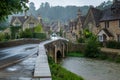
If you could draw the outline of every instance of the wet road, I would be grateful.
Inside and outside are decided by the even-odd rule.
[[[9,65],[20,61],[26,58],[27,57],[28,57],[36,53],[37,53],[38,49],[38,44],[25,44],[27,45],[23,45],[9,48],[1,49],[0,50],[0,68],[4,67]]]
[[[65,59],[64,60],[62,64],[62,66],[74,73],[75,73],[81,76],[86,80],[120,80],[120,64],[115,63],[102,60],[95,60],[93,59],[81,58],[70,57]]]

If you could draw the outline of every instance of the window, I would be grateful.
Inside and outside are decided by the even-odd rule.
[[[29,23],[29,27],[32,28],[34,27],[34,23]]]
[[[109,21],[106,21],[105,24],[105,28],[109,28]]]
[[[117,35],[117,39],[119,43],[120,41],[120,35]]]
[[[104,41],[103,40],[103,36],[100,36],[98,37],[100,42]]]
[[[16,21],[15,26],[20,26],[20,24],[21,23],[17,22]]]

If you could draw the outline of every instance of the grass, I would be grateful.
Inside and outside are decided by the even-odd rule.
[[[112,58],[106,55],[106,54],[102,52],[95,58],[93,59],[106,60],[112,62],[120,63],[120,56],[115,57],[117,58]],[[71,57],[84,57],[86,56],[82,53],[78,52],[69,52],[71,53],[67,53],[66,56]]]
[[[69,52],[71,53],[67,53],[66,56],[71,57],[84,57],[84,54],[83,54],[79,52]]]
[[[83,78],[67,70],[59,65],[60,64],[55,64],[51,58],[49,58],[49,63],[52,75],[52,80],[85,80]]]

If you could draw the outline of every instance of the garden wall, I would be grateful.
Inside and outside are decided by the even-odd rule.
[[[37,39],[17,39],[19,40],[14,40],[6,42],[0,42],[0,48],[3,48],[16,46],[26,44],[35,44],[33,43],[37,44],[41,42],[41,40]]]
[[[68,43],[68,51],[71,52],[80,52],[84,53],[85,49],[85,44],[83,43],[76,44],[74,43]]]

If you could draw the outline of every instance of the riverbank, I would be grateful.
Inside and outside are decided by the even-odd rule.
[[[63,67],[72,72],[83,77],[85,80],[119,80],[120,78],[120,74],[119,76],[120,72],[120,64],[114,63],[115,62],[110,62],[106,60],[99,60],[87,58],[81,57],[83,58],[79,57],[68,57],[66,58],[65,58],[61,64],[62,66]],[[75,80],[74,78],[73,80]]]
[[[50,58],[49,59],[49,63],[51,71],[52,76],[52,80],[85,80],[83,78],[65,69],[66,68],[61,67],[61,65],[57,64],[55,64],[53,60]]]
[[[119,55],[115,55],[113,56],[113,55],[109,55],[110,53],[107,53],[107,52],[102,52],[96,58],[92,58],[92,59],[95,59],[95,60],[106,60],[111,62],[120,63],[120,56]],[[83,53],[80,52],[71,52],[66,54],[67,57],[84,57],[85,58],[85,55]],[[108,55],[109,55],[109,56]],[[91,58],[90,59],[91,59]]]

